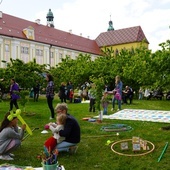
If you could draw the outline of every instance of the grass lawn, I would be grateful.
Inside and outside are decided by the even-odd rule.
[[[67,153],[60,153],[58,157],[59,164],[63,164],[66,170],[127,170],[169,170],[170,147],[168,147],[160,162],[158,162],[158,159],[161,154],[166,142],[170,142],[170,131],[164,131],[160,130],[160,127],[170,125],[166,123],[158,123],[137,121],[119,120],[106,120],[104,119],[102,123],[94,123],[81,120],[85,117],[90,117],[98,115],[98,113],[89,113],[88,108],[89,104],[84,103],[82,104],[68,103],[69,113],[76,117],[81,127],[81,142],[79,143],[79,147],[76,154],[70,155]],[[22,113],[22,116],[32,130],[34,128],[40,128],[34,131],[32,136],[30,136],[23,141],[21,147],[14,152],[15,156],[14,161],[4,161],[0,160],[0,164],[6,163],[15,164],[21,166],[26,166],[41,167],[41,161],[37,159],[37,155],[43,150],[43,144],[46,139],[51,135],[51,133],[45,134],[41,134],[41,131],[44,130],[44,125],[49,122],[50,113],[45,98],[41,96],[38,102],[33,102],[33,99],[29,99],[29,101],[26,106],[26,112],[31,113],[35,113],[35,115],[27,114]],[[116,141],[132,138],[134,136],[138,136],[153,143],[155,146],[155,150],[149,154],[142,156],[128,157],[130,156],[122,156],[114,153],[111,149],[110,145],[106,145],[107,140]],[[154,99],[155,100],[134,100],[132,105],[122,105],[122,109],[130,108],[137,109],[162,110],[170,110],[170,101],[162,100],[162,101]],[[126,124],[132,127],[133,130],[125,132],[121,132],[119,136],[115,136],[116,132],[110,132],[102,131],[100,127],[110,125],[112,124]],[[0,104],[0,121],[3,119],[4,115],[9,108],[9,101],[2,101]],[[60,101],[56,98],[54,101],[54,106]],[[111,109],[111,103],[109,106],[109,114],[112,114]],[[22,111],[24,109],[19,105]]]

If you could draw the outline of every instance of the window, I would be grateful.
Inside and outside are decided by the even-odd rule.
[[[34,28],[31,26],[28,27],[24,29],[23,28],[23,32],[28,39],[30,39],[34,40],[35,39],[34,34]]]
[[[50,57],[53,58],[54,58],[54,54],[55,53],[51,52]]]
[[[29,54],[29,48],[27,47],[21,47],[21,53],[24,54]]]
[[[118,49],[116,49],[115,54],[116,55],[120,54],[119,53]]]
[[[43,51],[44,50],[36,49],[36,56],[43,56]]]
[[[59,54],[59,59],[62,60],[62,53]]]
[[[33,32],[29,30],[28,32],[28,36],[31,37],[33,36]]]
[[[5,44],[5,52],[9,52],[9,45],[7,44]]]

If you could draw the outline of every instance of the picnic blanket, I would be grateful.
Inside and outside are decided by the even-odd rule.
[[[110,115],[103,115],[103,119],[111,119],[128,120],[135,120],[144,121],[159,122],[170,123],[170,111],[153,110],[134,109],[126,109],[122,110]]]
[[[6,164],[8,163],[4,164],[1,164],[0,166],[0,170],[43,170],[43,167],[34,168],[30,166],[20,166],[12,164]],[[62,164],[60,170],[65,170],[64,166]],[[57,170],[59,168],[55,169]],[[50,170],[50,168],[48,169]]]

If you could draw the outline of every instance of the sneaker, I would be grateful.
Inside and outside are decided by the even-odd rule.
[[[12,153],[9,153],[10,158],[11,157],[12,157],[16,156]]]
[[[55,118],[50,117],[49,119],[51,120]]]
[[[0,155],[0,159],[3,160],[15,160],[12,158],[8,155]]]
[[[69,147],[69,153],[72,154],[76,153],[76,152],[78,148],[78,146],[73,146]]]

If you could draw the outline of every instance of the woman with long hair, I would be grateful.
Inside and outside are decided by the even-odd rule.
[[[108,91],[107,94],[113,94],[112,103],[112,107],[111,111],[113,111],[115,107],[115,102],[117,99],[118,107],[118,111],[121,110],[121,106],[122,94],[122,90],[123,84],[120,78],[121,77],[117,75],[115,78],[115,87],[113,91]]]
[[[7,112],[4,118],[4,119],[1,124],[0,129],[0,159],[5,160],[13,160],[12,156],[14,156],[14,155],[10,153],[12,152],[18,148],[21,144],[21,141],[24,135],[24,132],[26,128],[26,126],[24,123],[21,127],[21,129],[19,132],[18,127],[18,119],[15,114],[12,113],[14,112]]]
[[[46,96],[49,109],[50,109],[51,115],[50,119],[54,119],[54,111],[53,104],[54,94],[55,96],[54,91],[54,84],[52,75],[48,74],[46,75],[46,79],[48,83],[46,89]]]

